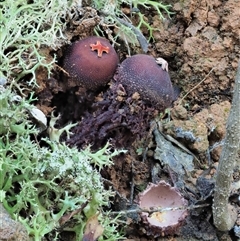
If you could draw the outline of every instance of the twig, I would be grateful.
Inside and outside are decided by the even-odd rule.
[[[240,61],[239,61],[237,74],[235,84],[231,110],[227,121],[226,134],[225,144],[224,144],[220,158],[216,176],[216,182],[214,195],[213,210],[213,217],[215,226],[221,231],[228,231],[233,227],[235,222],[237,218],[237,211],[233,206],[229,204],[229,197],[233,171],[238,154],[240,142]]]
[[[199,208],[210,206],[210,204],[203,204],[199,205],[191,205],[187,207],[186,206],[176,207],[157,208],[156,207],[144,208],[138,208],[126,210],[111,212],[112,215],[126,214],[135,213],[140,213],[145,212],[151,214],[155,212],[164,212],[168,211],[185,210],[190,210],[194,209]]]
[[[212,72],[215,68],[214,66],[205,77],[196,85],[183,96],[178,103],[179,106],[183,100],[194,90],[202,83],[203,83]]]
[[[128,27],[133,31],[137,38],[142,49],[145,53],[148,51],[148,42],[144,36],[139,29],[132,25],[131,23],[127,22],[124,20],[120,18],[117,18],[118,21],[122,24]]]
[[[53,65],[57,68],[69,77],[70,75],[67,71],[58,65],[56,64]]]

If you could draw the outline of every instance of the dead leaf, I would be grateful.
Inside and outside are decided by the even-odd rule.
[[[98,215],[93,215],[95,216],[90,217],[87,222],[83,238],[83,241],[96,241],[102,234],[104,230],[104,228],[99,224],[98,219]]]

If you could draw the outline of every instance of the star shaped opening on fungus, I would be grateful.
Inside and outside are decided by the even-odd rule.
[[[92,51],[93,51],[97,50],[98,54],[98,57],[102,57],[102,53],[104,52],[109,53],[109,47],[106,47],[101,44],[100,41],[99,42],[98,40],[96,44],[90,44],[91,49],[92,47]]]

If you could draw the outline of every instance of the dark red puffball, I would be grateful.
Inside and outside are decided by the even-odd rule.
[[[157,64],[155,59],[151,56],[143,54],[137,54],[139,55],[134,55],[124,60],[118,69],[118,72],[115,77],[115,80],[122,84],[126,90],[130,93],[138,92],[142,99],[155,105],[159,109],[164,109],[170,106],[175,99],[175,95],[173,87],[171,82],[170,77],[167,71],[163,70],[161,66]]]
[[[71,45],[67,50],[63,63],[63,67],[69,75],[69,77],[81,86],[85,87],[86,89],[95,90],[99,87],[107,84],[113,76],[117,67],[119,60],[118,56],[115,50],[107,39],[99,37],[93,36],[76,42]]]

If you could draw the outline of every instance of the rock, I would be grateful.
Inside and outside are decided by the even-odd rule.
[[[0,241],[28,241],[30,240],[26,229],[25,228],[22,224],[18,222],[13,220],[8,213],[4,208],[0,202]]]

